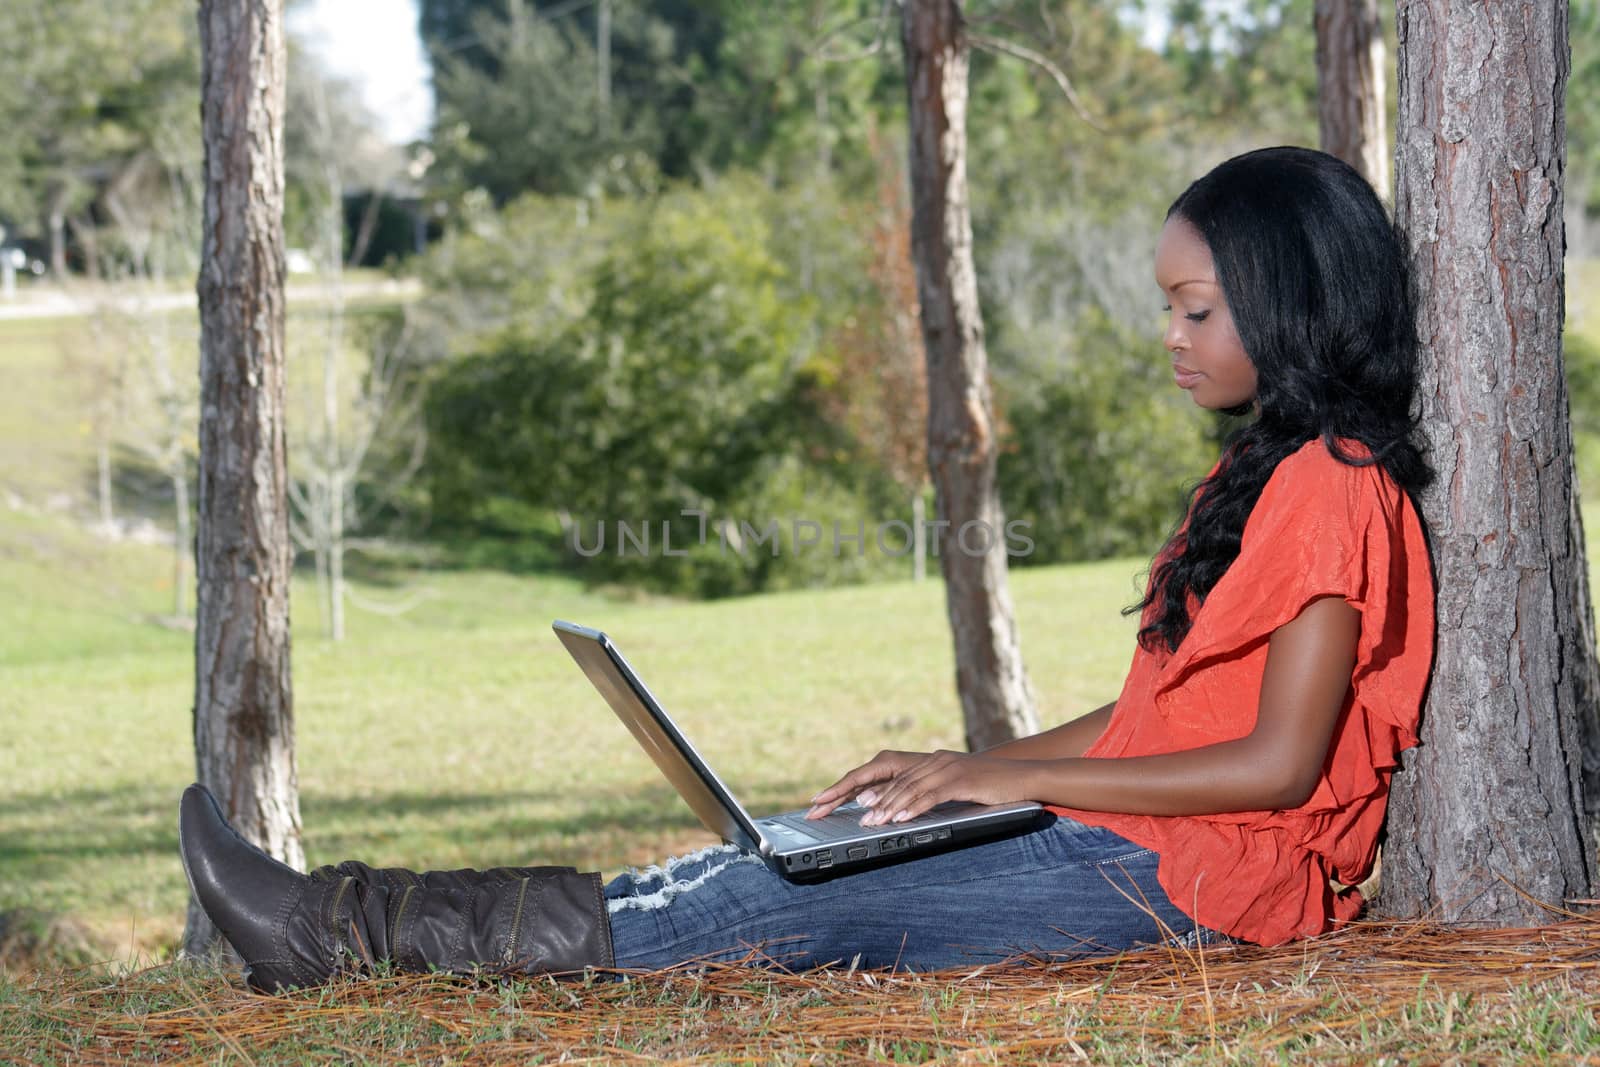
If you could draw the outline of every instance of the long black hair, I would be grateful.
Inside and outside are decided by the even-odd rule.
[[[1353,168],[1331,155],[1295,146],[1260,149],[1226,161],[1190,185],[1170,207],[1166,217],[1184,219],[1203,236],[1243,348],[1258,374],[1256,401],[1229,413],[1256,417],[1227,437],[1218,468],[1192,490],[1187,518],[1156,557],[1147,596],[1129,612],[1155,607],[1138,635],[1142,647],[1175,650],[1191,627],[1190,598],[1201,604],[1239,554],[1245,523],[1277,464],[1307,442],[1320,437],[1338,461],[1357,466],[1376,464],[1414,498],[1434,476],[1416,440],[1413,412],[1418,350],[1404,235],[1389,219],[1373,188]],[[1340,448],[1340,439],[1364,444],[1367,457]]]

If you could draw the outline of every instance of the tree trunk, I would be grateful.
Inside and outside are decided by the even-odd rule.
[[[1381,905],[1391,914],[1526,925],[1552,917],[1536,903],[1590,896],[1595,870],[1581,798],[1583,736],[1595,723],[1597,678],[1582,529],[1573,487],[1573,458],[1562,360],[1564,97],[1568,66],[1566,5],[1451,4],[1443,0],[1402,0],[1399,5],[1400,89],[1397,214],[1410,233],[1424,352],[1420,414],[1439,479],[1421,503],[1432,539],[1438,588],[1438,650],[1418,748],[1407,753],[1392,796]]]
[[[920,486],[912,497],[913,533],[912,544],[913,550],[912,555],[913,561],[912,578],[917,583],[926,579],[926,546],[925,535],[926,525],[924,491]]]
[[[103,422],[96,427],[97,495],[101,529],[108,537],[114,534],[116,527],[113,505],[113,493],[111,477],[110,432]]]
[[[928,464],[936,490],[939,525],[935,543],[946,585],[947,610],[953,632],[957,680],[969,749],[979,750],[1038,730],[1033,695],[1023,664],[1007,581],[1005,523],[996,486],[996,443],[981,314],[978,299],[967,194],[965,121],[969,53],[963,20],[956,0],[905,0],[902,38],[907,70],[913,210],[912,240],[928,374]]]
[[[282,0],[202,0],[198,13],[203,62],[204,219],[198,292],[201,322],[201,394],[194,727],[199,780],[215,792],[227,816],[245,836],[290,865],[303,867],[293,735],[288,596],[291,560],[287,511],[284,373],[283,124],[285,57]],[[214,931],[191,900],[184,951],[200,955],[213,941]]]
[[[1315,0],[1314,14],[1319,102],[1320,148],[1354,166],[1384,199],[1390,198],[1389,149],[1385,117],[1385,52],[1377,0]]]
[[[337,165],[330,159],[324,163],[328,202],[325,214],[325,239],[327,244],[328,332],[323,353],[323,389],[321,454],[318,475],[326,489],[322,500],[327,510],[318,518],[326,535],[327,609],[330,639],[338,643],[344,639],[343,607],[344,497],[340,424],[340,370],[344,346],[345,305],[342,284],[343,197],[344,189]]]
[[[170,476],[171,485],[174,494],[175,524],[174,585],[173,619],[175,624],[187,616],[186,590],[189,578],[189,561],[194,549],[190,517],[190,506],[184,458],[180,448]]]
[[[66,224],[64,209],[65,195],[64,191],[57,191],[52,197],[46,216],[46,225],[49,236],[50,254],[50,272],[53,280],[58,283],[66,281],[68,270],[67,265],[65,232]]]

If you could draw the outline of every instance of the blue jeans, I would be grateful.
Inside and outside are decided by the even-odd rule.
[[[1176,938],[1209,941],[1220,935],[1200,928],[1172,903],[1156,880],[1157,854],[1105,830],[1051,815],[1036,829],[968,847],[814,884],[793,884],[771,871],[757,856],[730,845],[714,846],[656,867],[622,874],[605,887],[617,967],[658,969],[689,961],[747,961],[797,969],[852,962],[862,967],[928,970],[995,962],[1026,954],[1072,956],[1105,953]]]

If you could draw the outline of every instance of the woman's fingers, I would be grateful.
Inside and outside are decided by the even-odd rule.
[[[816,818],[828,814],[841,804],[862,794],[867,787],[893,778],[898,771],[921,754],[890,751],[881,752],[872,759],[848,772],[835,782],[814,796],[805,817]],[[876,796],[868,789],[864,803],[870,803]]]
[[[862,820],[863,825],[872,826],[913,819],[945,801],[962,800],[983,803],[994,803],[1023,798],[1018,765],[1013,761],[962,753],[940,752],[926,757],[877,790],[878,795],[870,806],[872,810]]]
[[[884,787],[880,787],[870,802],[863,801],[872,809],[862,820],[863,825],[877,825],[916,817],[944,800],[957,798],[949,787],[960,778],[964,756],[956,753],[938,752],[927,756],[906,768]]]

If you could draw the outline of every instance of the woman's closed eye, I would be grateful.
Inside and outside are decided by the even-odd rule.
[[[1209,310],[1185,314],[1185,318],[1191,321],[1198,323],[1204,322],[1210,314]],[[1164,305],[1161,310],[1169,312],[1172,310],[1170,305]]]

